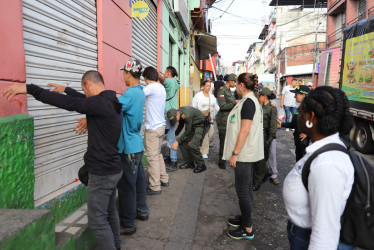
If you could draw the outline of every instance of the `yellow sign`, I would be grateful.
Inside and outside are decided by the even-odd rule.
[[[146,18],[149,12],[149,7],[147,3],[143,1],[138,1],[133,4],[132,5],[132,18],[137,17],[142,20],[142,19]]]
[[[374,103],[374,35],[374,31],[357,37],[351,38],[346,41],[346,45],[344,61],[344,65],[342,83],[342,89],[346,94],[349,100],[358,101],[369,103]]]

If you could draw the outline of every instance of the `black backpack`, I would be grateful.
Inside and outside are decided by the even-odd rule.
[[[360,247],[366,249],[374,249],[374,171],[374,167],[363,157],[347,149],[341,145],[336,143],[332,143],[324,146],[319,149],[312,154],[305,163],[302,172],[302,181],[308,192],[308,178],[310,171],[311,162],[320,154],[325,152],[334,150],[341,151],[349,155],[354,167],[355,172],[354,177],[354,181],[351,192],[347,200],[346,206],[341,218],[341,225],[340,240],[345,243],[356,247]]]

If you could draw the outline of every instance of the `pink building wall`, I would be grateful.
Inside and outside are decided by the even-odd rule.
[[[97,0],[97,15],[98,49],[98,71],[103,75],[106,87],[106,89],[114,90],[119,93],[123,93],[127,88],[123,79],[123,71],[118,70],[123,67],[127,60],[131,59],[132,53],[132,31],[131,8],[128,0]]]
[[[18,83],[25,84],[26,78],[25,59],[24,52],[23,35],[22,12],[22,0],[14,0],[10,1],[6,0],[0,0],[0,38],[1,36],[0,43],[0,92],[7,86],[11,84]],[[0,95],[0,117],[1,117],[23,113],[27,113],[27,100],[26,95],[17,96],[10,102],[6,100]]]

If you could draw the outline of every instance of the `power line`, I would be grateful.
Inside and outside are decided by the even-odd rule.
[[[227,11],[231,6],[235,0],[232,0],[232,2],[230,4],[223,13],[218,19],[222,18],[222,17],[226,12],[227,14]]]

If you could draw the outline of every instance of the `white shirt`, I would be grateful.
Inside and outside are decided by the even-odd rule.
[[[194,96],[194,97],[192,101],[192,107],[194,107],[202,111],[205,111],[209,109],[209,98],[204,95],[203,92],[203,91],[199,92]],[[214,121],[214,118],[216,114],[219,110],[219,107],[215,97],[214,96],[214,95],[209,93],[210,101],[210,111],[211,117]]]
[[[290,172],[284,181],[283,188],[283,196],[287,212],[291,222],[300,227],[305,228],[311,228],[312,232],[310,240],[309,249],[321,250],[326,249],[336,250],[338,245],[341,225],[340,219],[345,207],[347,199],[351,191],[354,178],[354,168],[348,155],[339,151],[329,151],[321,154],[312,161],[308,181],[308,193],[303,184],[301,175],[303,166],[312,153],[323,146],[329,143],[337,143],[344,145],[337,133],[321,140],[317,141],[306,148],[306,155],[296,163],[295,167]]]
[[[165,110],[166,97],[166,93],[165,88],[161,84],[157,82],[153,82],[142,88],[145,94],[146,99],[145,106],[145,129],[150,130],[154,130],[166,124],[164,112]]]
[[[295,97],[295,93],[290,92],[290,90],[295,90],[295,88],[293,88],[289,85],[288,85],[284,87],[282,91],[282,95],[285,95],[283,105],[286,106],[293,107],[297,107],[297,103]]]

